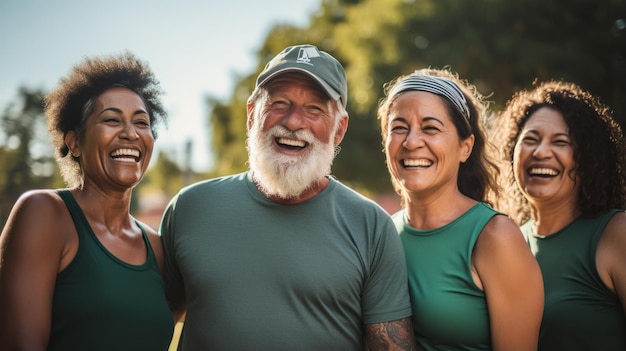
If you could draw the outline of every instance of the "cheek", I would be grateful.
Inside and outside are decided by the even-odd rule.
[[[147,133],[142,137],[144,145],[145,145],[145,150],[146,154],[151,155],[153,151],[155,142],[154,138],[151,132]]]
[[[398,142],[399,141],[395,140],[391,135],[387,137],[385,144],[385,154],[388,160],[394,157],[397,152],[398,148]]]

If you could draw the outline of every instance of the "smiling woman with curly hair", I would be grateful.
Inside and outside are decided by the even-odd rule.
[[[33,190],[22,195],[15,204],[0,237],[0,349],[9,350],[168,350],[174,324],[165,296],[160,271],[163,264],[163,251],[160,239],[154,230],[133,218],[129,212],[133,189],[141,181],[149,164],[153,150],[157,122],[165,121],[166,115],[160,101],[161,89],[148,65],[128,52],[120,55],[87,58],[72,70],[45,99],[45,112],[58,163],[68,188]]]
[[[162,105],[160,99],[162,92],[158,81],[148,66],[130,53],[128,52],[118,56],[86,58],[82,64],[73,67],[71,74],[61,79],[57,87],[45,97],[45,111],[48,123],[48,130],[53,144],[56,150],[56,157],[64,179],[69,186],[74,186],[82,183],[79,161],[78,157],[68,157],[69,149],[64,140],[66,134],[70,131],[78,131],[82,129],[87,118],[93,112],[95,100],[102,92],[114,86],[122,86],[135,92],[143,101],[149,113],[150,127],[155,140],[157,139],[157,125],[167,122],[167,114]]]
[[[620,126],[612,118],[610,110],[591,94],[572,83],[551,81],[539,84],[533,89],[518,92],[509,102],[492,129],[496,143],[502,146],[502,162],[505,166],[503,185],[508,189],[509,198],[499,204],[499,209],[509,213],[516,218],[542,270],[545,288],[545,306],[539,341],[539,350],[626,350],[626,313],[626,214],[623,209],[626,201],[626,146]]]

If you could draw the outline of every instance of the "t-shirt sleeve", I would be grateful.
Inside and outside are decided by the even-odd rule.
[[[185,304],[185,300],[184,281],[176,260],[176,242],[175,221],[175,210],[178,196],[173,198],[166,208],[160,225],[159,232],[163,244],[164,252],[164,267],[163,276],[165,292],[168,303],[172,310],[178,309]]]
[[[379,232],[374,237],[370,250],[370,269],[363,295],[363,324],[371,324],[392,321],[408,317],[412,314],[408,289],[408,281],[406,267],[406,263],[399,236],[391,220],[390,218],[379,218],[381,224],[378,228]]]

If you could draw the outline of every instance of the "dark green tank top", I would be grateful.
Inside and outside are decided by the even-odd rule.
[[[146,262],[140,265],[131,265],[116,258],[97,239],[78,204],[68,189],[57,191],[65,203],[73,219],[78,235],[79,245],[76,255],[72,261],[57,277],[52,306],[52,322],[48,350],[105,350],[110,351],[167,350],[172,336],[174,323],[165,298],[162,279],[154,254],[144,229],[141,227],[148,254]]]
[[[540,266],[543,275],[545,294],[545,305],[539,340],[539,350],[548,351],[557,350],[580,351],[585,350],[622,351],[626,350],[626,320],[623,308],[616,294],[607,288],[598,274],[596,264],[596,252],[600,237],[610,218],[621,210],[612,210],[593,218],[578,218],[560,231],[545,237],[536,235],[532,221],[525,224],[521,228]]]
[[[419,350],[492,350],[488,308],[485,294],[474,282],[471,270],[471,256],[479,235],[487,223],[498,213],[486,204],[479,202],[461,216],[448,224],[432,230],[420,230],[412,227],[407,223],[405,209],[392,216],[402,242],[406,257],[413,314],[412,318],[416,342]]]

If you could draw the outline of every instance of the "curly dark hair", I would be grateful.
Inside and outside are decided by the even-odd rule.
[[[574,83],[558,81],[547,81],[536,85],[535,89],[518,91],[507,104],[495,122],[492,131],[495,141],[502,146],[500,162],[507,165],[502,172],[502,185],[507,191],[508,199],[503,198],[499,207],[510,214],[520,225],[532,218],[530,204],[523,196],[513,176],[513,153],[521,130],[531,115],[541,107],[548,107],[561,113],[568,128],[573,148],[574,170],[576,177],[571,178],[580,180],[578,199],[578,205],[583,215],[593,215],[612,208],[622,208],[626,202],[626,144],[620,125],[613,119],[611,110],[597,98]]]
[[[93,111],[95,100],[105,91],[113,87],[125,87],[137,93],[144,102],[150,117],[152,135],[157,139],[157,126],[161,123],[167,123],[167,114],[160,100],[163,93],[157,80],[147,64],[127,51],[121,54],[115,55],[86,57],[82,62],[75,65],[67,76],[61,78],[58,85],[44,98],[44,110],[52,143],[55,148],[55,156],[63,177],[68,186],[76,186],[82,184],[81,169],[78,158],[72,156],[64,140],[66,133],[73,130],[80,133],[86,119]]]
[[[457,131],[460,141],[474,135],[475,140],[471,154],[467,160],[459,166],[458,185],[460,192],[474,200],[491,203],[500,196],[500,187],[496,181],[499,170],[494,158],[495,148],[487,139],[484,125],[487,121],[489,110],[489,103],[473,84],[459,78],[457,73],[452,72],[447,67],[442,69],[430,68],[420,70],[415,73],[445,78],[455,83],[465,96],[470,113],[469,126],[465,118],[449,99],[442,98],[445,104]],[[389,111],[393,103],[400,94],[393,96],[387,96],[380,100],[377,115],[381,126],[383,150],[387,139]],[[394,86],[410,75],[403,75],[392,80],[384,85],[385,96],[392,90]],[[392,178],[392,183],[397,193],[402,197],[402,193],[396,180]],[[403,197],[402,202],[403,206],[407,203]]]

